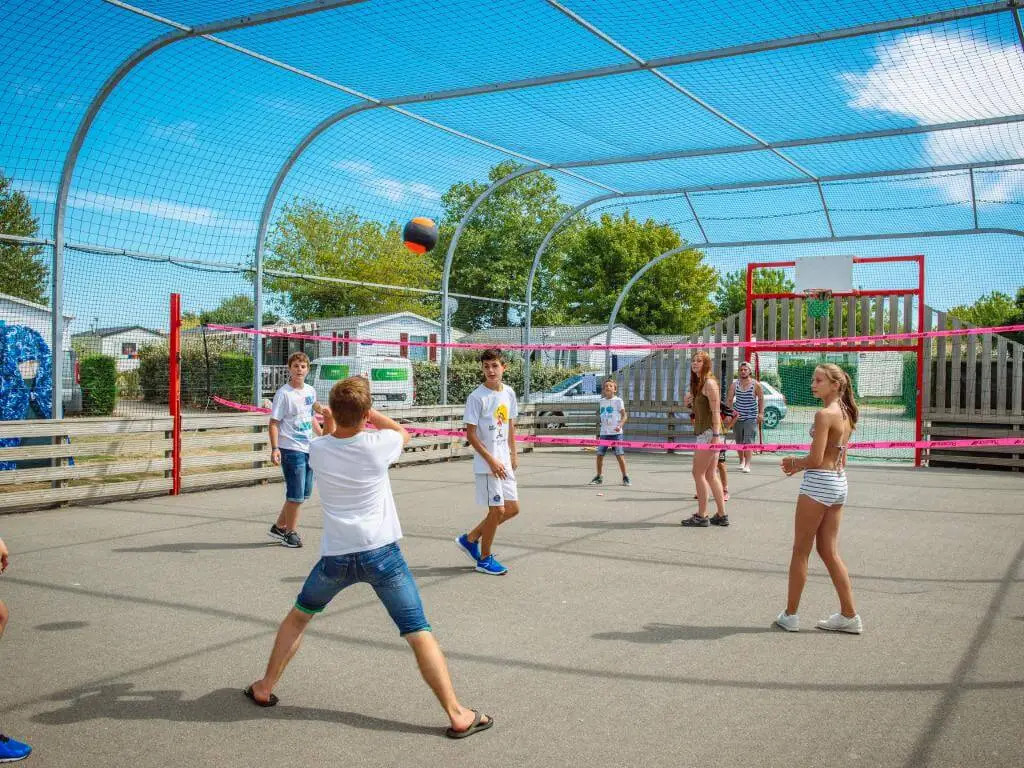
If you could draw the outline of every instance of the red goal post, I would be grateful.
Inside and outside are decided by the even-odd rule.
[[[924,339],[919,339],[913,347],[869,341],[842,343],[843,339],[850,336],[832,336],[836,344],[806,344],[780,345],[772,344],[771,352],[877,352],[886,351],[907,352],[916,350],[917,364],[916,371],[915,434],[918,441],[923,440],[924,408]],[[923,254],[905,256],[853,257],[852,264],[912,263],[917,265],[917,284],[914,288],[834,291],[832,297],[887,297],[910,296],[917,297],[917,328],[922,331],[925,327],[925,262]],[[754,262],[747,264],[744,330],[744,341],[753,342],[753,309],[755,301],[776,299],[789,300],[806,298],[807,293],[754,293],[754,279],[756,270],[796,268],[797,260]],[[915,466],[921,466],[922,449],[918,448],[914,453]],[[749,361],[751,357],[750,346],[744,349],[744,359]],[[829,289],[828,285],[815,286],[821,289]]]

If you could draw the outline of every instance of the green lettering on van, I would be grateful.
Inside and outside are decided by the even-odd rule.
[[[346,364],[328,364],[322,366],[320,373],[318,378],[322,380],[341,380],[349,377],[349,366]]]
[[[409,377],[409,373],[407,369],[403,368],[373,368],[371,371],[371,381],[406,381]]]

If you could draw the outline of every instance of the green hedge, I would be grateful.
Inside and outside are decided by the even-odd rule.
[[[117,372],[115,359],[104,355],[87,355],[80,360],[80,378],[83,400],[83,414],[89,416],[104,416],[113,414],[117,397]]]
[[[916,378],[917,374],[917,358],[916,354],[903,354],[902,400],[905,409],[904,414],[908,416],[916,416],[917,388]]]
[[[208,344],[208,353],[204,351],[201,345],[185,345],[181,353],[181,370],[182,404],[205,408],[208,404],[208,393],[228,399],[246,403],[251,400],[253,389],[253,360],[250,355],[216,344]],[[144,347],[140,352],[139,381],[144,400],[156,403],[167,403],[169,383],[169,351],[166,343]]]
[[[813,406],[818,404],[818,399],[813,396],[810,389],[814,370],[821,363],[817,361],[794,360],[789,362],[779,362],[778,371],[780,382],[780,388],[788,404],[792,406]],[[857,366],[849,363],[836,363],[849,374],[854,387],[854,394],[857,395]]]
[[[457,353],[449,363],[448,403],[463,403],[471,392],[482,382],[481,367],[477,357]],[[414,362],[413,367],[417,396],[416,405],[437,405],[440,401],[440,369],[438,364],[429,362]],[[583,369],[558,367],[536,363],[531,366],[531,392],[540,392],[575,374],[581,373]],[[524,391],[524,376],[522,360],[518,357],[512,357],[507,364],[504,380],[521,397]]]

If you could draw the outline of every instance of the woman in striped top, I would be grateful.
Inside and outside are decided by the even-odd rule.
[[[835,364],[823,364],[815,369],[811,386],[812,394],[823,401],[823,407],[815,413],[810,454],[804,457],[784,457],[781,468],[788,475],[804,471],[796,508],[794,541],[789,573],[787,608],[775,619],[775,625],[788,631],[799,631],[797,611],[807,578],[808,560],[814,543],[828,571],[839,597],[841,612],[817,623],[819,629],[857,634],[862,633],[862,622],[854,607],[852,587],[847,569],[839,555],[837,543],[842,510],[847,497],[847,481],[845,473],[846,446],[858,420],[858,412],[849,375]]]

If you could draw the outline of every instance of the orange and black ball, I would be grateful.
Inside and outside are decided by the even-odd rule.
[[[416,217],[409,221],[403,229],[403,240],[406,247],[416,253],[425,253],[430,251],[436,246],[438,239],[438,231],[435,223],[432,219],[425,217]]]

